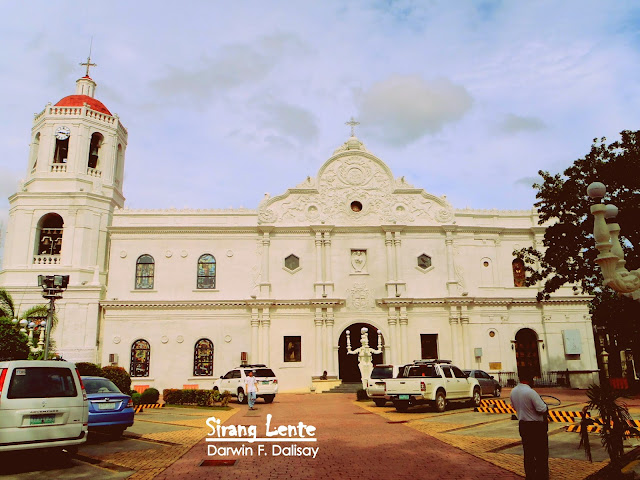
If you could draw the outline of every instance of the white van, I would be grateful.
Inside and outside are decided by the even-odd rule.
[[[79,444],[86,442],[88,431],[88,404],[86,392],[74,363],[60,361],[35,361],[21,360],[0,362],[0,452],[8,451],[47,448],[63,449],[70,453],[76,453]]]

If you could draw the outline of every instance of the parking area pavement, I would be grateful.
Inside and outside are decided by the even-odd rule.
[[[94,433],[71,461],[64,461],[58,456],[43,455],[32,452],[0,456],[0,473],[3,479],[26,480],[48,478],[64,480],[82,479],[107,480],[126,478],[135,480],[204,479],[214,478],[236,480],[262,478],[315,479],[337,477],[360,480],[386,478],[403,479],[426,478],[460,479],[481,477],[515,479],[524,477],[522,450],[517,424],[508,413],[480,413],[465,405],[452,403],[444,413],[433,412],[428,406],[413,407],[404,413],[396,412],[393,406],[377,407],[371,402],[356,402],[353,394],[280,394],[272,405],[258,401],[255,412],[234,402],[229,410],[173,407],[147,410],[136,416],[135,424],[119,440]],[[579,446],[579,435],[565,431],[569,422],[549,423],[550,471],[552,479],[581,480],[604,467],[609,461],[597,434],[590,434],[593,462],[588,462]],[[225,427],[255,427],[257,442],[220,443],[205,422],[212,415]],[[310,443],[288,438],[260,442],[266,435],[268,417],[271,430],[283,425],[297,426],[301,422],[315,427],[316,442]],[[562,403],[555,410],[580,411],[587,399],[584,391],[551,389],[538,389],[540,393],[557,397]],[[626,401],[634,418],[640,419],[640,399],[633,398]],[[640,474],[640,460],[628,466]],[[638,441],[627,441],[626,450],[636,448]],[[509,389],[504,389],[502,399],[508,401]],[[257,445],[261,442],[264,449],[259,453]]]

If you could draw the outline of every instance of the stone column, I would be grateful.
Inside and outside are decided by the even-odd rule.
[[[332,276],[332,265],[331,242],[331,238],[329,233],[325,233],[324,244],[324,249],[325,257],[324,261],[325,269],[325,273],[324,282],[332,284],[333,281]],[[325,292],[333,295],[333,285],[327,285],[329,292]]]
[[[250,363],[259,363],[260,354],[259,351],[259,312],[258,308],[252,308],[251,313],[251,342]]]
[[[395,281],[394,253],[393,250],[393,236],[392,232],[387,231],[385,234],[386,260],[387,260],[387,282],[391,282]]]
[[[270,277],[269,266],[270,262],[269,253],[270,240],[269,235],[269,230],[263,232],[262,245],[263,245],[262,258],[261,278],[260,283],[260,296],[263,298],[268,298],[270,295]]]
[[[451,333],[451,353],[452,357],[451,359],[454,363],[458,363],[460,359],[459,352],[459,314],[456,308],[452,306],[451,308],[449,320]]]
[[[390,340],[389,343],[391,347],[391,363],[396,364],[400,363],[400,358],[398,350],[398,338],[396,327],[397,326],[396,309],[395,307],[389,307],[388,316],[388,320]]]
[[[316,232],[315,236],[316,256],[316,284],[318,285],[323,282],[322,269],[323,271],[322,262],[322,247],[323,241],[321,232]]]
[[[271,365],[270,352],[270,317],[269,308],[263,308],[262,313],[262,359],[261,363],[263,363],[267,365]]]
[[[409,362],[408,341],[408,321],[407,310],[405,306],[401,306],[400,311],[399,319],[401,338],[401,353],[399,357],[402,364]]]
[[[328,307],[326,310],[326,319],[325,319],[327,334],[326,332],[327,344],[327,370],[328,374],[333,376],[337,376],[335,365],[335,355],[333,335],[334,335],[334,316],[332,307]]]
[[[401,251],[401,245],[400,232],[394,232],[394,249],[395,271],[395,278],[397,282],[402,282],[402,274]]]
[[[454,255],[453,244],[453,232],[449,231],[446,231],[445,246],[446,244],[447,270],[447,288],[449,296],[454,292],[454,288],[456,284],[455,273]]]
[[[471,349],[473,348],[469,337],[469,318],[468,311],[466,306],[461,306],[460,319],[460,324],[462,337],[461,346],[463,354],[462,356],[463,368],[472,368]]]
[[[322,312],[322,308],[316,308],[315,311],[314,323],[315,325],[315,369],[319,376],[321,375],[324,369],[323,354],[324,349],[323,346],[322,327],[323,323]]]

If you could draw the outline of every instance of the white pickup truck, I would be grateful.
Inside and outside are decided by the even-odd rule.
[[[404,412],[412,405],[430,404],[439,412],[444,412],[448,401],[468,401],[474,406],[479,406],[481,399],[481,388],[477,379],[469,377],[460,369],[447,360],[417,360],[412,364],[406,365],[398,378],[385,379],[385,399],[392,401],[397,411]]]

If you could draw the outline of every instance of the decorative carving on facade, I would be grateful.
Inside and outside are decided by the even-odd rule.
[[[366,250],[351,250],[351,263],[354,273],[366,273],[367,254]]]
[[[363,310],[371,306],[371,294],[365,283],[355,283],[353,288],[349,290],[349,294],[350,304],[354,309],[359,310]]]
[[[258,219],[260,223],[273,223],[278,222],[291,223],[326,222],[334,224],[377,224],[381,223],[412,224],[435,224],[452,222],[454,211],[444,198],[438,198],[412,186],[402,178],[396,180],[384,163],[358,149],[335,156],[321,168],[317,180],[310,177],[295,188],[277,197],[265,197],[258,207]],[[363,208],[353,208],[354,203]]]

